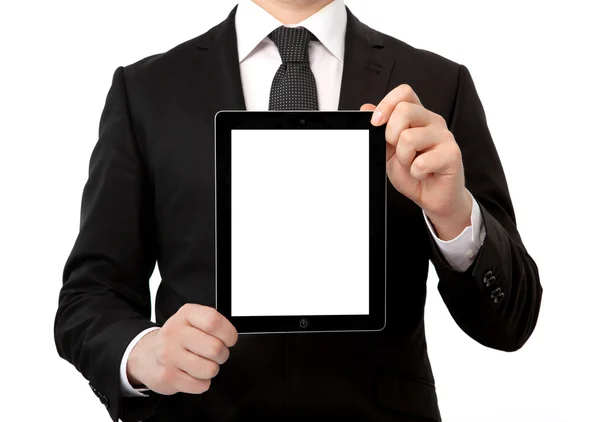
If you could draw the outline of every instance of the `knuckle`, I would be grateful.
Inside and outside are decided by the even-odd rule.
[[[395,135],[397,137],[397,135],[398,134],[394,135],[395,129],[394,125],[391,123],[389,121],[385,130],[385,137],[387,142],[392,144],[392,146],[397,139],[393,139]]]
[[[224,347],[221,341],[217,339],[212,339],[209,341],[208,348],[208,353],[211,355],[208,357],[214,358],[218,357],[223,353],[223,349]]]
[[[462,154],[459,146],[453,140],[454,139],[451,134],[449,134],[445,137],[447,141],[444,146],[445,155],[451,160],[462,160]],[[452,140],[453,141],[451,143],[450,140]]]
[[[237,331],[234,327],[233,330],[233,335],[232,344],[230,346],[232,347],[237,343],[239,336]]]
[[[409,102],[405,101],[400,101],[396,106],[396,110],[401,114],[407,114],[410,110],[411,106]]]
[[[219,315],[214,308],[207,307],[205,311],[204,318],[204,323],[206,328],[209,332],[213,331],[217,328],[218,328],[220,320]]]
[[[404,83],[399,86],[399,89],[405,94],[409,94],[413,92],[413,91],[412,87],[408,84]]]
[[[211,385],[211,380],[209,379],[207,380],[198,380],[200,381],[199,386],[199,392],[202,393],[208,391]]]
[[[220,367],[217,363],[210,361],[208,361],[205,366],[206,378],[210,379],[211,378],[215,377],[218,373],[220,369]]]
[[[208,380],[195,378],[191,376],[185,376],[180,379],[179,384],[177,389],[181,392],[191,394],[200,394],[204,393],[208,389],[206,381]]]
[[[422,172],[425,168],[425,164],[424,160],[415,160],[413,163],[414,168],[418,171]]]
[[[439,114],[435,113],[434,112],[434,117],[435,121],[438,125],[445,126],[447,125],[445,118]]]
[[[410,163],[410,158],[407,152],[402,148],[397,148],[396,151],[396,157],[399,163],[403,165],[404,166],[408,166]]]
[[[377,108],[381,110],[381,111],[385,113],[388,112],[393,109],[393,105],[388,98],[384,98],[379,104]]]
[[[185,393],[197,394],[201,394],[207,391],[210,386],[210,380],[201,379],[190,377],[185,377],[180,381],[178,390]]]
[[[230,353],[229,349],[226,346],[225,348],[224,346],[222,354],[223,352],[222,362],[220,363],[224,363],[229,359]]]
[[[454,161],[459,162],[457,161],[462,161],[462,154],[460,148],[457,147],[459,146],[453,146],[450,153],[450,158]]]
[[[445,133],[444,137],[444,141],[451,143],[455,143],[455,139],[452,133],[448,130],[446,130]]]
[[[180,312],[185,315],[189,315],[191,313],[196,311],[198,306],[197,304],[190,303],[186,303],[180,307],[179,312]]]
[[[197,379],[186,380],[184,387],[185,392],[189,393],[200,394],[205,393],[209,388],[211,384],[210,381],[211,380]]]
[[[400,134],[400,141],[405,144],[410,145],[413,143],[414,139],[414,131],[408,130],[403,130]]]

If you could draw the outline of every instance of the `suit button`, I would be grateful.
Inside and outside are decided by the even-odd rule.
[[[95,395],[99,397],[99,393],[97,389],[90,383],[89,384],[90,388],[91,388]]]
[[[90,383],[89,384],[90,387],[94,393],[99,399],[102,404],[106,406],[108,406],[108,399],[105,395],[101,393]]]
[[[501,288],[497,287],[491,294],[491,299],[493,299],[494,303],[497,303],[501,301],[504,296],[504,294],[501,290]]]
[[[491,270],[486,272],[483,278],[483,282],[485,285],[485,287],[490,287],[495,281],[495,277],[492,272]]]

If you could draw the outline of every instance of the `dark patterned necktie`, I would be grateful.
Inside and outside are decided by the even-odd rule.
[[[269,110],[319,110],[315,78],[310,68],[308,49],[310,40],[317,40],[312,33],[302,26],[293,28],[282,26],[272,32],[268,37],[277,45],[282,62],[274,77],[270,93]]]

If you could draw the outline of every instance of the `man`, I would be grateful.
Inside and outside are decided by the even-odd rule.
[[[536,265],[521,242],[504,174],[486,123],[484,112],[467,68],[432,53],[419,50],[365,26],[345,8],[342,0],[242,0],[225,21],[198,37],[168,51],[116,70],[100,123],[99,139],[91,157],[89,178],[83,193],[80,233],[66,264],[55,325],[57,350],[87,378],[113,420],[134,421],[440,421],[433,375],[428,360],[423,321],[428,261],[432,261],[439,276],[439,292],[456,322],[468,335],[485,346],[507,351],[518,350],[531,335],[537,320],[542,292]],[[214,309],[214,212],[213,117],[218,110],[319,109],[373,110],[373,125],[386,125],[388,190],[387,326],[382,332],[238,336],[234,327]],[[148,281],[157,261],[163,278],[156,299],[156,324],[150,321],[151,305]]]

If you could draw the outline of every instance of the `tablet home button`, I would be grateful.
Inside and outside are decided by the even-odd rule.
[[[306,318],[302,318],[299,322],[300,327],[303,328],[307,328],[308,326],[308,320]]]

